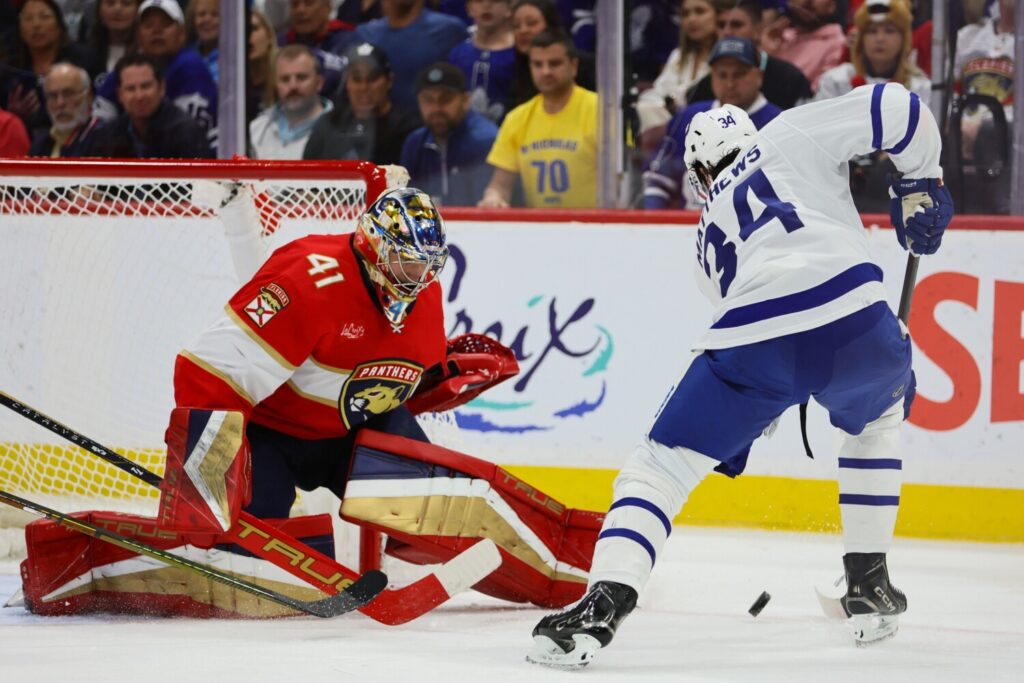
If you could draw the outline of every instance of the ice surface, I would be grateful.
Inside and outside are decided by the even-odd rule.
[[[578,674],[543,669],[524,662],[532,628],[544,610],[505,603],[469,592],[415,622],[399,627],[385,627],[357,614],[324,621],[312,617],[270,621],[156,619],[115,616],[39,618],[19,608],[0,609],[0,680],[32,683],[81,681],[198,683],[204,681],[251,683],[270,681],[369,683],[379,681],[477,683],[561,681],[849,681],[853,683],[939,681],[982,683],[1024,680],[1024,546],[951,543],[898,539],[889,555],[890,576],[907,594],[909,605],[896,638],[870,648],[857,649],[842,623],[824,618],[812,587],[831,583],[841,572],[841,542],[837,536],[677,527],[635,612],[591,666]],[[4,599],[19,586],[15,566],[0,564],[0,594]],[[756,620],[746,610],[764,589],[773,597]]]

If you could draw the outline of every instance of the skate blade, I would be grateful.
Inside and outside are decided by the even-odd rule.
[[[580,669],[592,661],[597,650],[601,648],[600,642],[595,638],[586,634],[577,634],[573,636],[575,647],[567,653],[555,641],[548,637],[540,635],[534,636],[534,647],[526,656],[526,660],[532,663],[551,668],[566,670]]]
[[[898,616],[868,615],[856,615],[847,620],[853,634],[855,645],[859,647],[868,647],[889,639],[895,636],[898,630]]]

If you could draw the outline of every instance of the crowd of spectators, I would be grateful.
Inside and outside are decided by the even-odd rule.
[[[360,159],[408,167],[412,181],[445,205],[597,207],[596,0],[249,0],[244,84],[249,156],[262,159]],[[634,205],[650,209],[698,207],[700,199],[687,190],[682,138],[693,114],[727,102],[746,109],[760,127],[781,111],[814,100],[839,96],[862,84],[900,82],[929,106],[933,82],[951,82],[945,133],[947,178],[967,210],[997,212],[1008,210],[1016,0],[951,0],[950,73],[931,73],[931,0],[632,0],[627,3],[627,91],[632,93],[634,164],[643,174]],[[216,155],[220,0],[0,0],[0,156],[202,158]],[[851,192],[864,212],[886,209],[885,182],[892,165],[882,151],[851,162]]]

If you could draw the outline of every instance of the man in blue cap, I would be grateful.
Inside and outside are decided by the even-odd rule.
[[[763,81],[762,56],[752,42],[744,38],[732,37],[718,40],[709,57],[712,87],[716,99],[696,102],[675,114],[669,123],[664,137],[648,163],[643,175],[643,209],[699,208],[700,198],[684,191],[683,180],[686,176],[686,161],[684,157],[684,138],[690,122],[696,114],[727,104],[735,105],[747,112],[755,126],[760,129],[780,113],[780,108],[768,101],[761,91]]]
[[[400,164],[408,169],[412,183],[428,193],[438,205],[475,206],[482,196],[489,179],[486,160],[499,129],[492,121],[472,108],[465,78],[458,66],[445,62],[437,62],[421,72],[417,81],[417,96],[420,115],[426,125],[410,133],[403,146]]]

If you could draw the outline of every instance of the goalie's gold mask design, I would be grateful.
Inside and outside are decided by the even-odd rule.
[[[386,191],[370,206],[360,220],[355,236],[354,246],[366,264],[370,279],[375,285],[386,316],[393,326],[399,329],[418,293],[435,280],[445,265],[448,254],[444,224],[439,213],[428,195],[414,188],[401,188]]]

